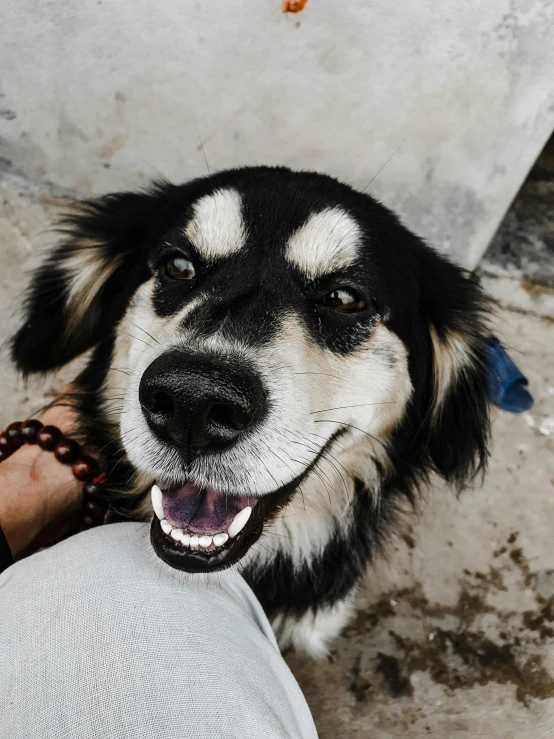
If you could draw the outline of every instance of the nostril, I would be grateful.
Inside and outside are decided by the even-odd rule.
[[[175,414],[175,406],[172,398],[167,392],[159,391],[152,394],[149,400],[148,408],[151,413],[162,416],[171,417]]]
[[[251,418],[249,413],[238,406],[222,404],[214,404],[207,414],[207,420],[214,426],[235,431],[241,431],[249,426]]]
[[[161,354],[144,371],[139,384],[138,394],[143,416],[149,428],[158,439],[176,449],[188,460],[195,456],[220,452],[238,441],[266,416],[267,402],[265,388],[260,378],[253,371],[237,362],[217,359],[213,357],[191,354],[176,349]]]

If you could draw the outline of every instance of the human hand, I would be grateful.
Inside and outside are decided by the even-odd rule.
[[[60,463],[52,453],[46,452],[36,445],[25,444],[0,463],[0,524],[15,560],[25,556],[68,533],[74,525],[80,512],[82,503],[82,483],[75,479],[70,467]],[[63,433],[70,433],[75,422],[75,412],[68,401],[63,396],[40,417],[43,424],[57,426]]]

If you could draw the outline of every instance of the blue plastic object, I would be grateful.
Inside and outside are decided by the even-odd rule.
[[[529,410],[534,404],[533,397],[527,389],[528,383],[527,379],[515,364],[502,346],[499,340],[491,336],[486,342],[486,347],[489,360],[489,394],[490,400],[504,410],[514,413],[519,413]]]

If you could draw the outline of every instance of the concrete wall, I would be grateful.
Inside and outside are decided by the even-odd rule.
[[[176,182],[219,168],[253,163],[278,163],[330,172],[363,189],[393,156],[367,189],[399,212],[413,229],[470,267],[476,264],[525,175],[554,126],[554,7],[552,0],[355,0],[310,0],[302,13],[282,15],[279,0],[167,0],[155,3],[147,0],[0,0],[0,161],[3,169],[82,194],[137,187],[161,173]]]

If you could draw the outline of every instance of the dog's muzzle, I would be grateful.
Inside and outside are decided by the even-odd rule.
[[[199,456],[213,458],[213,465],[217,464],[218,453],[232,446],[264,419],[267,411],[267,396],[260,378],[250,369],[232,359],[199,355],[177,349],[173,349],[161,355],[148,366],[141,378],[139,396],[143,414],[151,430],[166,446],[177,450],[186,466]],[[152,529],[152,541],[159,556],[173,566],[190,571],[204,571],[222,568],[238,560],[260,535],[271,497],[264,496],[264,502],[253,496],[229,495],[208,487],[200,487],[191,482],[173,486],[161,480],[152,489],[152,503],[156,515]]]

